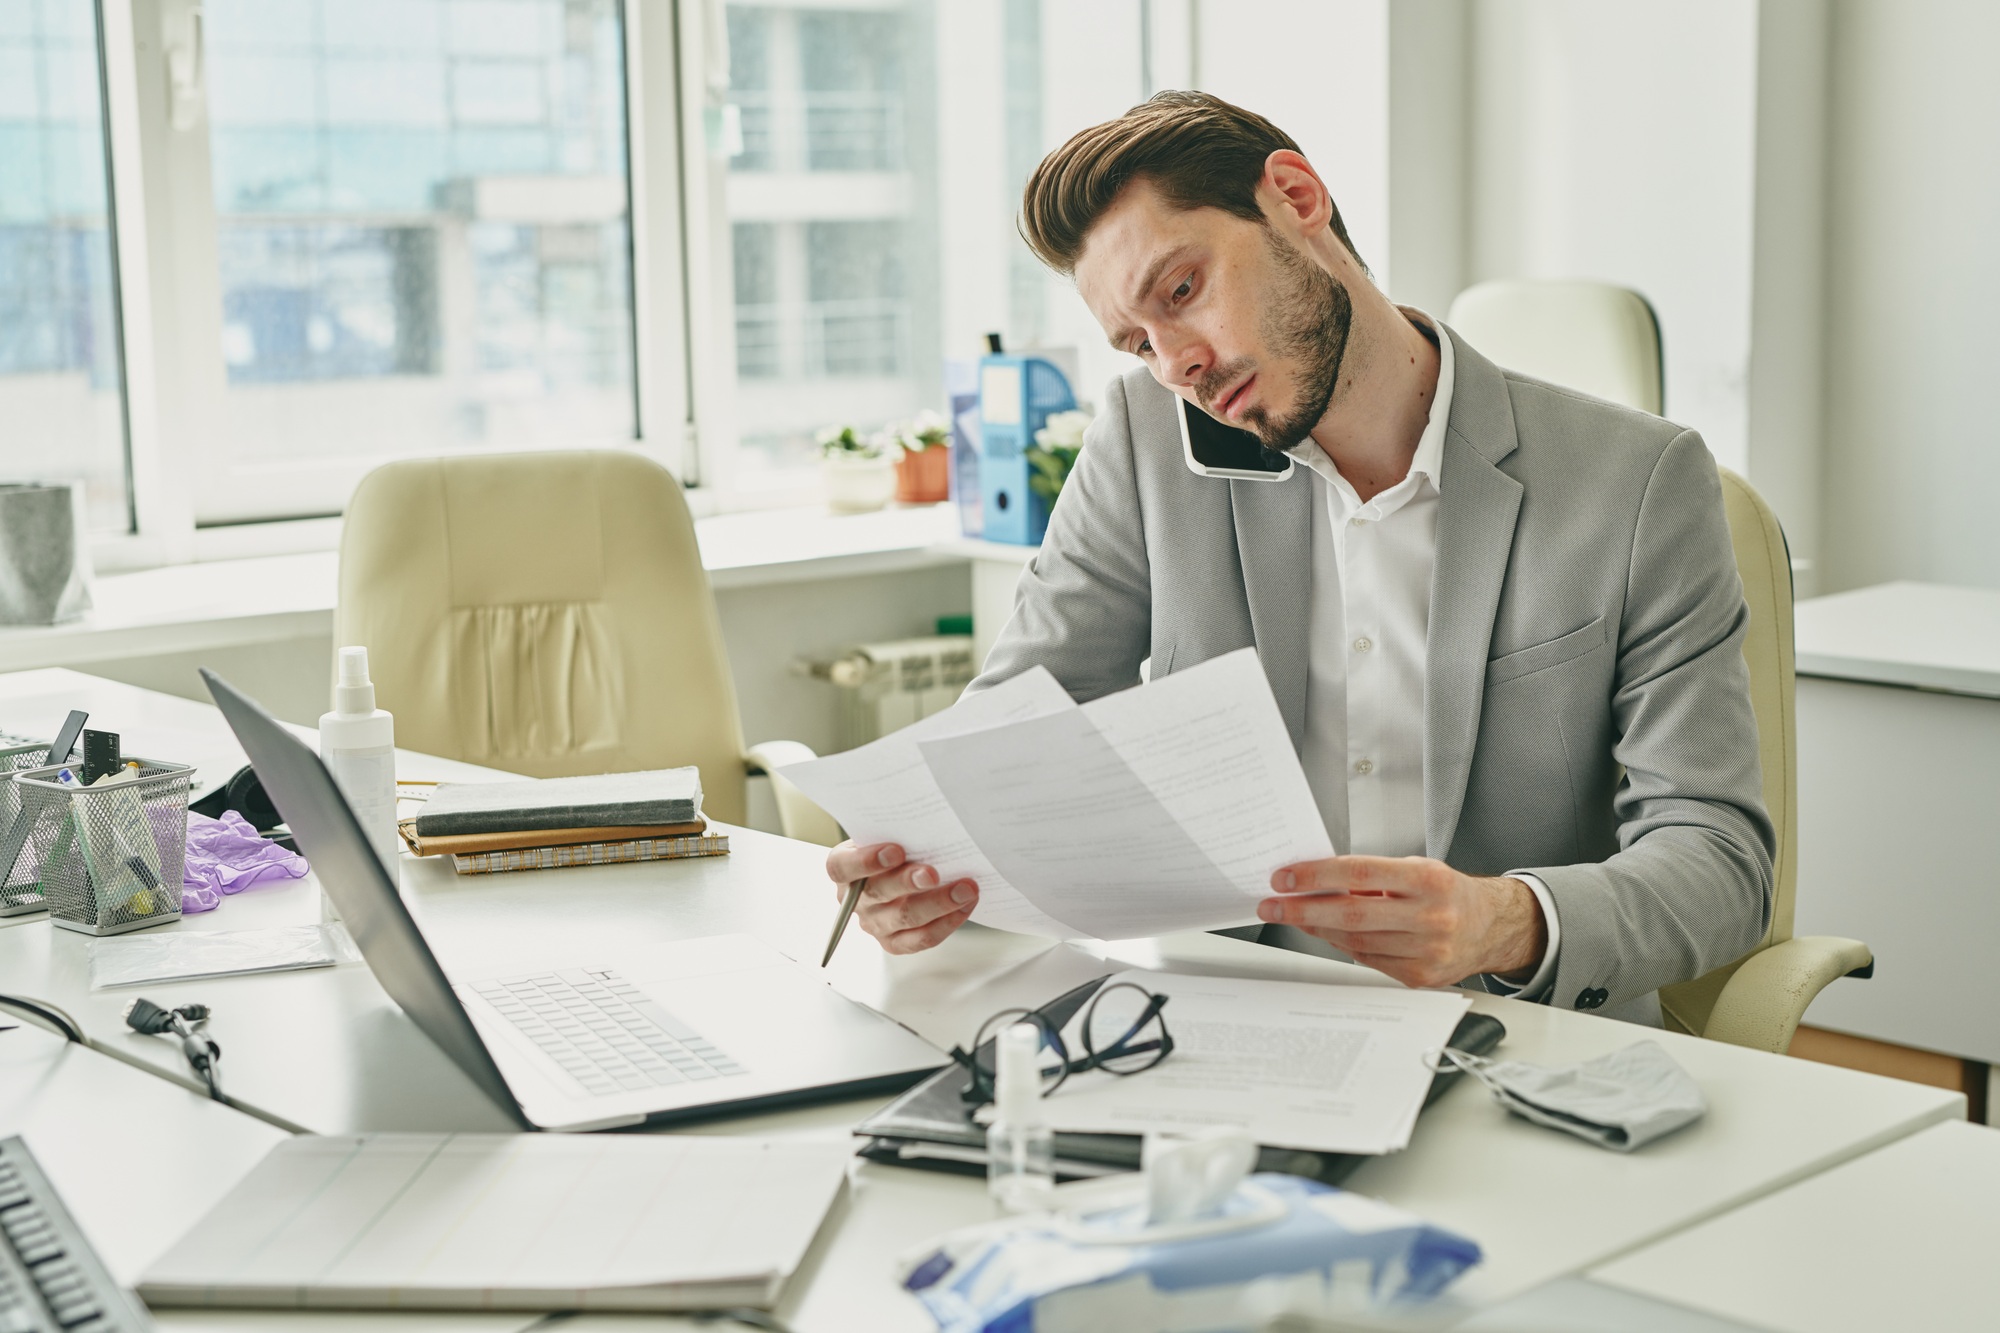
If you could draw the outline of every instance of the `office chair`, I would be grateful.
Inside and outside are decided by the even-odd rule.
[[[341,548],[334,643],[366,645],[379,700],[396,716],[398,742],[407,748],[539,777],[695,765],[701,770],[705,813],[726,823],[745,821],[748,775],[770,771],[784,834],[829,845],[841,837],[836,823],[773,770],[814,755],[803,743],[777,740],[746,749],[716,608],[681,487],[665,468],[631,451],[568,451],[459,456],[392,462],[364,476],[347,509]]]
[[[1659,324],[1652,306],[1641,293],[1603,283],[1580,280],[1495,280],[1469,287],[1454,299],[1446,323],[1496,365],[1659,416],[1663,411],[1663,359]]]
[[[1777,832],[1772,912],[1765,936],[1751,953],[1721,969],[1661,991],[1663,1019],[1673,1029],[1756,1049],[1784,1053],[1812,998],[1839,976],[1872,974],[1873,954],[1863,942],[1831,936],[1793,937],[1798,839],[1792,577],[1785,537],[1773,511],[1743,477],[1719,467],[1729,530],[1751,620],[1744,648],[1758,730],[1765,801]],[[1657,414],[1660,409],[1662,352],[1658,323],[1643,295],[1599,283],[1509,281],[1480,284],[1456,298],[1447,322],[1471,344],[1502,366]]]

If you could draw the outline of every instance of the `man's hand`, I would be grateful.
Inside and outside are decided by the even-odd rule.
[[[937,871],[926,864],[905,862],[903,849],[893,843],[858,847],[850,840],[831,849],[826,865],[828,875],[835,881],[837,895],[843,898],[852,880],[868,879],[856,908],[856,921],[891,954],[915,953],[935,946],[967,920],[979,902],[977,884],[967,878],[944,886]]]
[[[1434,859],[1346,856],[1288,866],[1274,873],[1271,886],[1279,896],[1259,902],[1261,920],[1296,926],[1349,954],[1356,960],[1413,987],[1449,986],[1475,974],[1520,974],[1523,980],[1539,965],[1547,945],[1547,929],[1535,894],[1518,879],[1470,877]]]

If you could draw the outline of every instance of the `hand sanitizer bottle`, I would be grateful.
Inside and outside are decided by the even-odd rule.
[[[1054,1138],[1041,1097],[1040,1054],[1042,1031],[1033,1023],[1018,1023],[1003,1030],[996,1041],[996,1116],[987,1133],[989,1191],[1003,1213],[1043,1211],[1051,1206],[1054,1186]]]
[[[350,646],[339,649],[338,674],[333,693],[334,708],[320,719],[320,755],[395,883],[399,883],[399,837],[396,826],[396,782],[392,715],[376,706],[365,646]]]

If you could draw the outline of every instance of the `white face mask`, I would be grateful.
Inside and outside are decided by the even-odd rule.
[[[1687,1073],[1654,1041],[1643,1041],[1581,1064],[1550,1068],[1514,1061],[1496,1061],[1446,1048],[1444,1057],[1485,1084],[1507,1109],[1531,1121],[1576,1135],[1599,1146],[1626,1153],[1698,1120],[1707,1110],[1703,1094]]]

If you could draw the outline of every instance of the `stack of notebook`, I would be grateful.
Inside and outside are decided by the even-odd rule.
[[[411,851],[420,856],[451,855],[457,873],[486,873],[727,854],[728,836],[711,834],[702,813],[699,770],[687,767],[644,772],[488,783],[442,783],[414,818],[401,821],[400,830]]]

